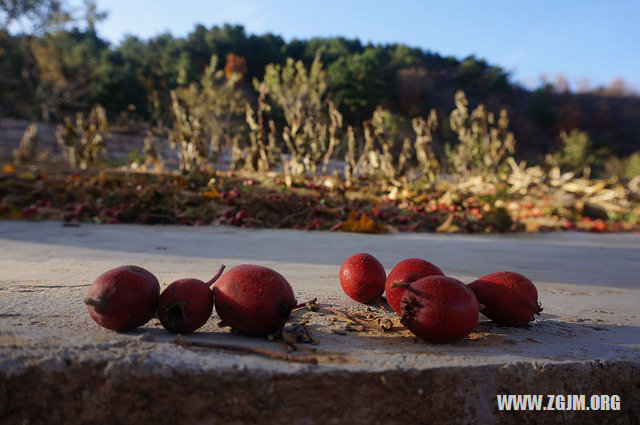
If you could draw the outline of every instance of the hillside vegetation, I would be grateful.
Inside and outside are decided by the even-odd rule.
[[[13,35],[0,31],[0,103],[3,115],[52,122],[62,156],[38,145],[37,125],[30,125],[0,174],[0,218],[58,218],[71,221],[154,223],[205,224],[367,232],[496,232],[561,230],[638,231],[640,224],[640,152],[637,145],[640,123],[640,99],[621,83],[579,94],[569,92],[563,84],[548,84],[533,92],[514,84],[504,70],[473,57],[458,59],[401,45],[368,45],[341,38],[284,41],[276,35],[247,35],[241,26],[199,27],[182,39],[165,34],[145,41],[131,36],[115,47],[96,35],[96,3],[88,2],[86,29],[57,26],[28,35]],[[144,134],[144,146],[132,146],[125,159],[110,157],[114,133]],[[58,1],[37,0],[0,3],[0,11],[8,4],[56,6],[43,9],[45,16],[59,17]]]
[[[569,92],[561,85],[547,84],[532,92],[510,81],[507,71],[472,56],[461,59],[400,44],[380,45],[364,44],[357,40],[334,38],[286,41],[274,34],[253,35],[246,33],[242,26],[221,27],[198,26],[184,38],[164,34],[147,40],[129,36],[116,46],[101,39],[93,28],[51,31],[37,36],[15,36],[0,30],[0,115],[56,122],[77,111],[87,111],[96,103],[101,104],[111,117],[125,117],[130,131],[133,123],[156,121],[171,125],[171,90],[200,81],[211,57],[217,55],[219,68],[228,70],[241,63],[241,89],[254,106],[259,93],[252,81],[263,77],[268,64],[284,65],[289,57],[309,67],[318,53],[326,75],[326,95],[343,116],[346,124],[356,126],[368,119],[379,105],[404,120],[403,130],[410,130],[410,118],[428,115],[431,108],[444,117],[454,106],[454,92],[463,89],[471,104],[483,103],[491,110],[505,109],[511,118],[511,128],[520,142],[519,155],[533,159],[560,146],[560,132],[580,129],[588,133],[595,147],[606,147],[613,154],[628,155],[637,149],[640,138],[640,99],[618,82],[609,87],[578,94]],[[435,144],[440,150],[451,135],[451,128],[445,123],[436,130]],[[274,111],[276,124],[283,122],[283,117]]]

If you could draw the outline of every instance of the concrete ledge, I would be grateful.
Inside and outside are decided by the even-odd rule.
[[[549,234],[545,235],[491,236],[392,235],[382,236],[286,231],[207,228],[83,225],[74,229],[54,222],[34,223],[0,221],[0,424],[168,423],[480,423],[640,423],[640,370],[639,281],[640,235]],[[134,332],[120,334],[104,331],[90,320],[81,302],[88,285],[103,270],[130,262],[152,270],[164,285],[180,277],[207,278],[221,262],[229,266],[250,262],[276,268],[290,281],[299,300],[317,296],[320,303],[352,312],[366,311],[367,307],[351,301],[341,292],[336,274],[343,259],[357,251],[369,251],[389,269],[400,259],[417,255],[435,262],[448,274],[465,281],[490,272],[509,269],[526,274],[536,282],[545,309],[541,318],[528,328],[503,328],[483,319],[470,337],[452,344],[435,345],[416,340],[401,328],[392,333],[345,331],[345,322],[326,312],[297,311],[291,319],[294,324],[304,324],[318,345],[298,344],[298,354],[318,356],[319,365],[295,363],[217,349],[177,346],[155,320]],[[498,411],[496,394],[585,394],[620,395],[621,411]],[[284,344],[264,338],[247,338],[217,327],[216,315],[190,341],[241,345],[285,353]],[[373,313],[391,318],[392,314],[373,308]]]
[[[640,365],[636,362],[579,362],[540,365],[527,363],[418,370],[391,370],[383,372],[350,372],[311,367],[294,374],[278,372],[249,373],[243,370],[201,373],[194,373],[177,367],[160,373],[149,373],[153,366],[143,361],[135,365],[119,365],[107,362],[78,365],[68,358],[63,367],[53,368],[32,365],[19,374],[3,378],[0,384],[0,416],[5,424],[60,423],[70,424],[101,423],[135,424],[146,423],[172,423],[189,424],[212,423],[433,423],[451,424],[472,423],[560,423],[581,424],[590,423],[635,424],[640,420]],[[623,401],[623,410],[618,412],[557,411],[499,412],[496,403],[496,394],[528,394],[533,391],[539,394],[618,394]]]

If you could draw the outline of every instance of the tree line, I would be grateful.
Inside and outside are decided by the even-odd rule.
[[[130,35],[115,46],[99,36],[94,25],[105,16],[98,12],[95,3],[89,2],[82,27],[56,26],[28,34],[12,34],[5,23],[0,32],[0,114],[4,116],[58,122],[78,111],[88,111],[95,104],[101,104],[111,117],[127,119],[131,122],[162,122],[168,127],[173,119],[171,92],[201,80],[212,56],[217,56],[221,70],[243,63],[239,87],[254,106],[258,103],[259,91],[254,82],[263,78],[269,65],[283,65],[290,59],[310,67],[318,54],[326,76],[326,96],[341,114],[346,125],[359,125],[370,117],[379,105],[393,113],[404,128],[411,129],[411,120],[416,117],[427,117],[432,109],[444,117],[454,106],[454,93],[462,89],[473,104],[482,103],[492,110],[506,109],[511,118],[511,127],[520,141],[520,153],[529,157],[552,151],[559,145],[561,132],[579,128],[588,132],[596,146],[606,146],[615,153],[626,154],[636,150],[640,131],[640,98],[626,93],[618,95],[604,92],[574,93],[556,90],[550,83],[532,92],[511,81],[507,71],[476,57],[458,58],[400,44],[374,44],[338,37],[287,41],[275,34],[248,34],[241,25],[207,26],[198,25],[184,37],[162,34],[145,40]],[[440,141],[452,138],[455,132],[448,124],[438,127],[435,145],[445,149]],[[52,19],[62,19],[62,11],[46,9]],[[275,123],[286,121],[283,112],[275,110]]]

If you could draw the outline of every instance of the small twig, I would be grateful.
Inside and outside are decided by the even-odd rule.
[[[185,347],[190,346],[206,348],[235,351],[263,356],[273,359],[301,363],[318,364],[318,359],[314,356],[305,356],[279,353],[268,350],[257,348],[234,345],[226,344],[203,342],[190,340],[186,340],[182,335],[177,335],[174,343],[180,346]]]
[[[317,297],[315,297],[311,299],[301,303],[295,305],[292,309],[292,311],[295,311],[305,307],[310,310],[315,312],[318,308],[317,304]]]
[[[386,332],[390,329],[377,323],[365,320],[352,316],[345,312],[335,309],[331,307],[326,307],[330,312],[342,318],[355,323],[359,324],[368,329],[373,330],[377,330],[379,331]]]

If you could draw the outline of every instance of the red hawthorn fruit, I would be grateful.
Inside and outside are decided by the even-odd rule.
[[[467,285],[475,294],[478,300],[484,307],[481,312],[496,323],[507,326],[523,326],[534,320],[534,315],[539,313],[543,310],[538,300],[538,295],[535,285],[527,277],[514,272],[504,271],[486,275]]]
[[[606,223],[601,219],[597,219],[592,221],[591,225],[589,230],[593,232],[602,232],[606,231]]]
[[[156,277],[148,271],[140,267],[128,265],[119,267],[108,271],[99,276],[89,288],[84,301],[92,319],[102,327],[120,332],[133,329],[147,323],[155,314],[160,291],[160,286]]]
[[[166,330],[172,333],[176,333],[185,334],[193,332],[203,326],[207,321],[211,315],[214,302],[213,293],[210,288],[221,275],[224,269],[224,264],[212,279],[206,283],[200,280],[191,278],[180,279],[172,283],[164,290],[160,296],[158,304],[158,317],[161,323]]]
[[[445,276],[430,276],[418,280],[412,283],[403,283],[393,284],[406,288],[401,300],[402,311],[401,316],[401,322],[413,333],[420,338],[435,343],[447,343],[465,337],[475,330],[477,325],[480,306],[473,292],[461,282],[453,278]]]
[[[392,287],[391,284],[411,283],[425,277],[437,275],[445,276],[442,270],[433,264],[425,260],[417,258],[408,258],[398,263],[392,270],[386,280],[385,287],[387,301],[391,307],[397,314],[401,314],[401,298],[406,289],[402,287]]]
[[[292,288],[283,276],[271,269],[255,265],[239,265],[229,270],[214,284],[213,289],[216,310],[222,322],[231,327],[234,331],[248,335],[261,336],[272,334],[281,331],[296,303]]]
[[[386,271],[382,265],[376,258],[369,254],[365,253],[360,253],[352,256],[345,260],[340,269],[339,276],[342,288],[347,295],[354,300],[361,303],[367,304],[381,297],[385,288]]]

